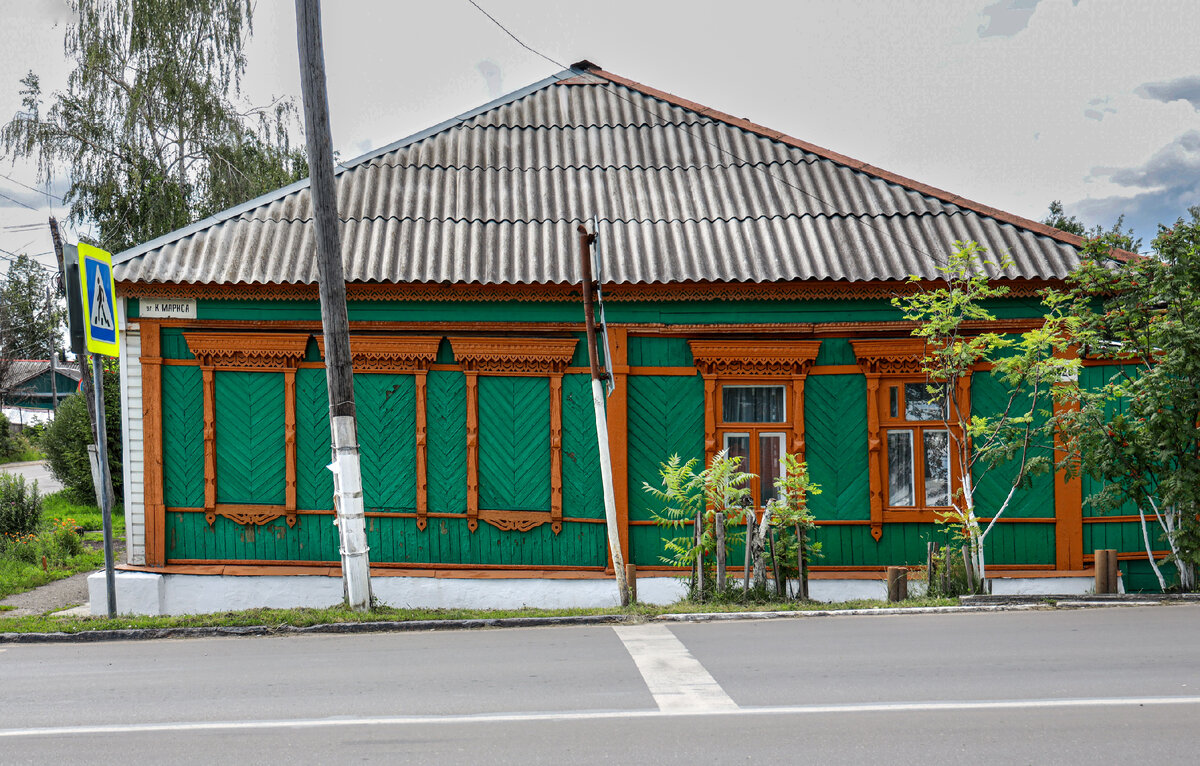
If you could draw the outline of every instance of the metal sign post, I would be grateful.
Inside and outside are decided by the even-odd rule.
[[[80,284],[86,347],[92,355],[96,420],[96,459],[101,476],[108,461],[107,452],[106,421],[104,408],[102,356],[119,356],[119,330],[116,319],[115,289],[110,253],[82,242],[78,246]],[[109,495],[108,482],[98,481],[103,523],[107,603],[108,618],[116,617],[115,577],[111,517],[113,499]]]

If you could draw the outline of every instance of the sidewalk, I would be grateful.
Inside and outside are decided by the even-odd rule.
[[[0,611],[0,618],[31,616],[60,610],[77,605],[88,603],[87,578],[91,572],[83,572],[0,600],[0,605],[17,607],[16,609]]]

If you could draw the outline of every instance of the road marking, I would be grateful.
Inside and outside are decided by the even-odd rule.
[[[665,625],[647,624],[632,626],[614,626],[615,631],[634,661],[660,710],[666,712],[703,712],[725,710],[736,710],[737,706],[703,666]]]
[[[726,708],[697,711],[646,710],[481,714],[465,714],[438,716],[355,717],[250,721],[173,722],[138,724],[103,724],[80,726],[13,729],[0,729],[0,738],[105,734],[169,733],[186,732],[384,726],[426,726],[436,724],[469,724],[665,718],[696,716],[738,716],[876,713],[917,713],[984,710],[1021,710],[1058,708],[1134,707],[1184,705],[1200,705],[1200,696],[1162,697],[949,701]]]

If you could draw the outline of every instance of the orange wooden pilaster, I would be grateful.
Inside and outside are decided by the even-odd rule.
[[[790,452],[803,461],[806,447],[805,436],[804,403],[804,392],[805,376],[801,375],[793,378],[791,389],[791,406],[792,434]]]
[[[1054,483],[1055,505],[1056,567],[1061,570],[1081,570],[1084,564],[1082,500],[1082,483],[1079,477],[1069,478],[1066,470],[1061,470],[1055,473]],[[1066,448],[1061,439],[1060,433],[1055,433],[1055,461],[1062,460],[1066,455]],[[1054,404],[1055,414],[1076,409],[1078,403],[1064,404],[1056,400]]]
[[[609,328],[609,352],[612,358],[608,360],[609,371],[613,378],[614,388],[607,401],[607,419],[612,477],[615,500],[619,542],[625,563],[630,563],[628,460],[628,395],[627,391],[628,375],[628,331],[623,328]]]
[[[428,503],[427,456],[427,412],[426,407],[427,373],[423,368],[415,373],[415,468],[417,528],[424,531],[427,525]]]
[[[551,488],[551,499],[550,514],[552,529],[555,534],[560,533],[562,528],[563,510],[562,477],[562,372],[553,372],[549,379],[550,403]]]
[[[143,444],[145,557],[148,566],[165,566],[165,515],[162,430],[162,366],[159,322],[141,320],[140,325],[143,410]]]
[[[468,527],[473,533],[478,528],[479,508],[478,447],[479,438],[478,419],[478,376],[476,372],[468,370],[464,372],[466,392],[466,430],[467,452],[467,507]]]
[[[292,527],[296,524],[297,494],[297,467],[296,424],[296,368],[291,367],[284,369],[285,394],[284,398],[285,414],[285,507],[288,527]]]
[[[879,374],[867,374],[868,435],[871,536],[878,541],[882,535],[883,511],[883,483],[881,454],[882,444],[879,419],[878,398],[880,379]]]
[[[715,393],[717,382],[716,377],[705,375],[704,379],[705,435],[705,458],[704,467],[709,466],[717,452],[716,423],[715,409],[716,405],[716,398]]]
[[[215,439],[215,371],[211,365],[202,365],[203,402],[205,485],[204,499],[207,522],[211,525],[215,522],[215,513],[217,489],[216,483],[217,479]]]

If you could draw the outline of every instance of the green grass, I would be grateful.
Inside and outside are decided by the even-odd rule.
[[[13,453],[5,457],[0,457],[0,465],[11,463],[16,463],[46,460],[46,455],[32,447],[27,447]]]
[[[166,617],[130,616],[113,619],[98,617],[53,617],[46,615],[0,619],[0,632],[57,632],[74,633],[86,631],[137,628],[283,626],[309,626],[318,624],[434,620],[480,620],[516,617],[551,617],[618,614],[627,615],[636,620],[663,614],[703,612],[784,611],[807,611],[886,608],[898,605],[877,601],[859,600],[834,604],[783,602],[750,605],[726,604],[694,604],[685,601],[665,607],[635,605],[625,608],[526,609],[506,610],[435,609],[402,609],[380,607],[366,613],[356,613],[342,606],[319,609],[256,609],[234,612]],[[959,604],[955,599],[914,599],[899,606],[948,606]]]
[[[102,514],[99,508],[94,505],[77,503],[72,497],[66,490],[43,496],[43,519],[73,519],[76,525],[83,527],[87,531],[102,530]],[[112,516],[113,532],[116,537],[123,536],[125,531],[125,521],[123,507],[119,504],[113,507]]]
[[[86,551],[78,555],[70,557],[57,564],[49,563],[45,571],[40,563],[32,564],[15,560],[6,556],[0,556],[0,598],[27,591],[81,572],[102,568],[104,564],[103,551]]]

